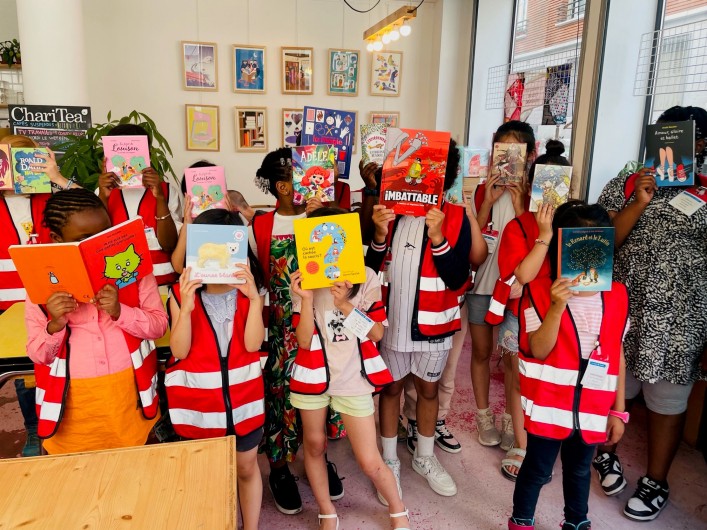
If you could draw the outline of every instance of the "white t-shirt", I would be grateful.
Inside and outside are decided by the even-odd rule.
[[[32,217],[30,196],[26,195],[8,195],[4,197],[7,205],[21,244],[27,244],[31,234],[36,233],[34,229]]]
[[[274,215],[272,237],[293,236],[294,234],[294,220],[306,218],[306,211],[300,214],[289,216],[283,216],[276,212]],[[251,248],[256,255],[258,254],[257,244],[251,223],[248,227],[249,241]],[[264,267],[269,266],[269,264],[260,264]]]

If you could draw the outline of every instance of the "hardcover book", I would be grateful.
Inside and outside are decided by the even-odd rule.
[[[79,302],[90,302],[98,291],[106,284],[113,285],[119,289],[136,282],[152,272],[153,268],[142,218],[137,217],[79,242],[67,243],[25,245],[14,245],[9,247],[9,253],[31,301],[37,304],[44,304],[54,292],[68,292]]]
[[[464,146],[466,147],[458,147],[462,154],[460,164],[462,168],[462,177],[483,178],[488,177],[489,153],[488,149],[483,149]]]
[[[114,172],[119,178],[123,187],[142,187],[142,172],[150,166],[150,158],[148,142],[148,136],[103,136],[102,139],[107,172]]]
[[[537,212],[542,205],[550,204],[555,208],[568,201],[569,196],[572,170],[571,166],[548,165],[538,164],[535,167],[535,171],[532,185],[531,198],[529,212]]]
[[[224,167],[218,166],[210,166],[212,167],[190,168],[186,168],[184,171],[187,193],[191,198],[192,204],[192,217],[195,218],[201,213],[207,210],[226,207],[226,203],[225,198],[227,190]]]
[[[248,262],[248,236],[247,227],[235,225],[222,225],[188,224],[187,231],[186,266],[191,268],[191,279],[200,279],[205,284],[232,284],[245,283],[245,281],[235,277],[236,273],[241,270],[236,264],[244,264]]]
[[[402,129],[389,127],[387,131],[386,144],[386,157],[383,167],[381,187],[380,203],[391,209],[397,214],[404,215],[425,216],[427,211],[433,207],[441,208],[447,160],[451,135],[447,132],[443,132],[409,129]]]
[[[387,126],[386,124],[360,124],[360,130],[362,155],[362,161],[364,166],[370,162],[374,162],[382,167],[385,157],[385,149]]]
[[[14,184],[12,176],[11,150],[9,144],[0,144],[0,190],[14,190]]]
[[[336,160],[340,179],[349,179],[352,151],[355,143],[356,125],[356,113],[351,111],[305,106],[303,128],[301,136],[301,145],[333,145],[338,149]]]
[[[444,200],[448,203],[458,205],[463,205],[464,200],[463,196],[463,192],[464,178],[461,171],[461,165],[458,169],[456,178],[453,185],[445,192],[444,196]]]
[[[577,291],[606,291],[611,290],[613,269],[614,243],[614,228],[598,227],[583,227],[579,228],[561,228],[558,232],[558,269],[560,277],[572,280],[571,289]]]
[[[43,172],[37,172],[32,170],[33,164],[41,164],[46,161],[36,156],[40,153],[47,154],[47,148],[11,148],[12,162],[12,169],[15,193],[22,194],[47,193],[51,193],[51,183],[47,174]]]
[[[655,168],[656,174],[655,179],[658,187],[681,186],[694,186],[695,162],[695,124],[692,120],[682,122],[666,123],[659,123],[652,125],[647,125],[646,138],[646,152],[644,166]]]
[[[353,284],[365,283],[366,277],[359,216],[355,213],[294,220],[294,230],[298,261],[302,275],[302,289],[311,289],[330,287],[333,283],[347,280]]]
[[[325,145],[308,145],[292,148],[293,185],[294,191],[294,204],[299,205],[312,198],[317,198],[324,202],[333,202],[335,198],[334,166],[336,162],[337,148]]]
[[[497,185],[507,185],[514,182],[518,183],[522,182],[525,174],[526,160],[526,152],[527,148],[526,144],[510,143],[494,143],[493,149],[492,162],[490,170],[490,176],[499,176],[499,180]]]

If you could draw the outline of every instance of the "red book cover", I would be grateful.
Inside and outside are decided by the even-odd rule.
[[[433,207],[441,208],[447,160],[451,136],[449,132],[443,132],[409,129],[401,129],[388,127],[386,138],[386,156],[383,166],[380,203],[393,210],[396,214],[418,216],[425,216],[427,211]]]

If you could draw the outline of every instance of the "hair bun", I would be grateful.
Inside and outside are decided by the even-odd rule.
[[[558,140],[552,139],[547,141],[545,148],[547,156],[561,156],[565,151],[565,147],[563,143]]]

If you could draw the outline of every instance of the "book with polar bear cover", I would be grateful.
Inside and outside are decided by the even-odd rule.
[[[188,224],[187,229],[186,267],[191,267],[191,279],[200,279],[203,284],[230,284],[245,283],[245,281],[236,278],[236,273],[242,269],[235,265],[248,263],[248,236],[246,227],[235,225],[222,225]]]

